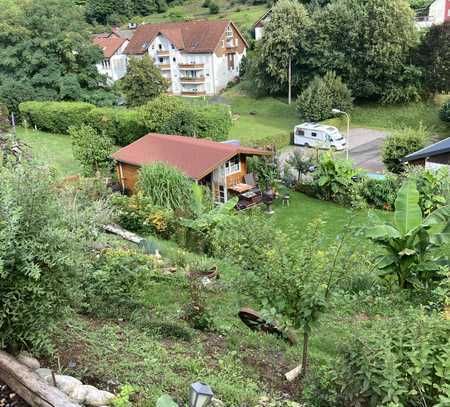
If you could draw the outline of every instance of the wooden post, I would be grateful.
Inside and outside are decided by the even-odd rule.
[[[16,393],[29,404],[33,407],[81,407],[74,403],[60,390],[48,384],[29,368],[20,363],[17,359],[5,352],[0,351],[0,379],[4,382]]]
[[[288,74],[288,87],[289,85],[288,94],[288,103],[290,106],[291,102],[291,57],[289,56]]]

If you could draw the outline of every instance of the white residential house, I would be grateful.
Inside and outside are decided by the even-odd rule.
[[[416,26],[419,28],[427,28],[433,25],[438,25],[450,20],[450,0],[434,0],[428,7],[419,11],[416,17]]]
[[[255,41],[256,40],[260,40],[262,37],[264,32],[264,28],[266,24],[270,21],[272,14],[272,9],[269,9],[258,19],[254,26]]]
[[[239,77],[239,68],[242,57],[246,54],[247,43],[233,22],[225,21],[189,21],[187,22],[175,22],[156,24],[145,24],[138,26],[134,34],[124,52],[129,58],[142,57],[147,54],[152,58],[163,74],[171,82],[168,92],[175,95],[194,96],[215,95],[225,88],[229,82]]]
[[[103,60],[96,65],[98,72],[107,76],[110,82],[114,82],[124,77],[127,71],[127,56],[123,53],[129,43],[128,39],[113,31],[113,32],[106,34],[100,34],[93,37],[92,42],[101,48],[103,53]]]

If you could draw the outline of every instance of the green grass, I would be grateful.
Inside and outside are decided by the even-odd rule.
[[[68,135],[53,134],[20,128],[17,128],[17,136],[31,147],[33,159],[39,162],[44,163],[56,169],[59,175],[64,176],[79,174],[81,169],[77,161],[74,159],[72,151],[72,146]]]
[[[227,19],[233,21],[243,32],[251,29],[254,24],[267,10],[266,5],[255,5],[257,6],[239,4],[233,5],[228,0],[214,0],[219,5],[220,9],[219,14],[210,14],[208,8],[202,6],[204,0],[191,0],[169,8],[166,12],[143,17],[138,17],[133,20],[139,23],[155,23],[185,20],[194,20],[210,19],[214,20],[221,19]]]
[[[403,105],[378,105],[373,104],[361,105],[356,106],[351,114],[351,127],[362,127],[390,131],[407,127],[412,128],[417,128],[420,124],[427,129],[434,135],[441,137],[447,137],[450,133],[450,126],[439,119],[439,113],[440,105],[436,103],[430,102],[427,103],[421,102]],[[344,128],[346,124],[344,119],[332,119],[327,122],[336,124],[339,128]]]
[[[295,111],[295,104],[288,105],[286,102],[270,97],[256,99],[245,95],[239,89],[239,85],[225,92],[223,96],[226,102],[231,106],[234,117],[234,124],[229,135],[229,139],[237,139],[241,140],[243,144],[251,144],[263,140],[269,145],[272,139],[279,147],[288,144],[290,133],[299,121]]]

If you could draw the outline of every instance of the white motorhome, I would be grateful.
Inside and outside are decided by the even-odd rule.
[[[332,126],[325,125],[318,123],[305,122],[295,127],[294,130],[293,144],[306,147],[311,147],[323,149],[332,149],[337,151],[345,149],[346,141],[337,128]]]

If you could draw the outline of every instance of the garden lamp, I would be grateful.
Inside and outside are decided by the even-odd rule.
[[[190,407],[205,407],[210,405],[213,395],[212,389],[206,384],[201,382],[196,382],[191,385]]]
[[[346,150],[346,158],[348,161],[349,157],[349,148],[350,128],[350,118],[349,114],[339,109],[334,108],[331,110],[332,114],[337,115],[342,114],[346,116],[347,120],[347,131]]]

